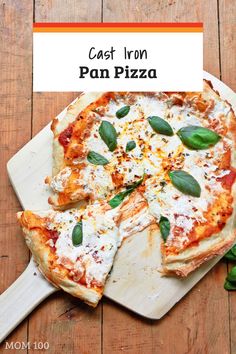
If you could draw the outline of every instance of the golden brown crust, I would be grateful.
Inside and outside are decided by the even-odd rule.
[[[199,267],[204,263],[216,256],[223,255],[231,248],[235,241],[236,235],[235,231],[230,234],[230,238],[226,240],[222,240],[218,245],[213,247],[205,252],[202,253],[194,258],[194,257],[190,260],[185,262],[179,263],[175,265],[172,264],[173,268],[171,266],[167,266],[163,265],[163,267],[162,274],[167,276],[176,275],[180,277],[185,277],[190,273]]]

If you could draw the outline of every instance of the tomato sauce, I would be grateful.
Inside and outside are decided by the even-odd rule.
[[[69,125],[64,131],[60,133],[58,140],[60,144],[64,147],[64,149],[65,151],[70,142],[70,140],[72,136],[73,130],[73,126],[71,125]]]
[[[230,172],[230,173],[216,180],[221,181],[222,187],[226,189],[230,190],[235,181],[236,177],[236,169],[235,169],[231,167]]]
[[[53,240],[54,244],[56,243],[59,236],[58,231],[54,230],[47,230],[48,234],[48,237]]]

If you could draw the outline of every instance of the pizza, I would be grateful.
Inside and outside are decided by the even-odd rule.
[[[225,253],[235,241],[235,182],[236,174],[235,165],[236,119],[230,104],[222,98],[213,88],[210,82],[205,80],[203,92],[102,92],[83,94],[68,108],[66,114],[60,119],[54,119],[51,126],[53,134],[53,164],[52,175],[47,177],[46,181],[52,192],[48,203],[53,207],[55,215],[66,215],[70,209],[81,211],[81,203],[86,203],[88,210],[98,205],[106,205],[106,213],[115,215],[117,231],[120,245],[123,239],[155,224],[158,226],[156,236],[162,238],[161,250],[163,275],[186,276],[206,261],[217,255]],[[27,223],[24,226],[26,233],[32,234]],[[109,271],[107,268],[102,286]],[[33,252],[37,257],[37,249]],[[98,214],[103,219],[103,213]]]
[[[57,211],[51,210],[40,212],[34,212],[27,210],[17,214],[18,221],[22,227],[24,234],[26,243],[31,251],[43,275],[53,284],[74,296],[83,300],[91,306],[96,306],[103,293],[105,281],[112,267],[115,254],[123,239],[138,231],[143,230],[150,221],[145,202],[138,193],[134,193],[131,199],[132,203],[135,202],[136,208],[134,218],[134,207],[130,208],[130,203],[124,203],[123,207],[111,208],[107,202],[96,202],[90,205],[72,209],[65,211]]]

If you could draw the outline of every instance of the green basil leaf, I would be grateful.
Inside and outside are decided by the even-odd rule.
[[[72,232],[72,240],[73,246],[77,247],[81,245],[83,240],[83,234],[82,225],[82,221],[81,221],[77,223],[74,228]]]
[[[236,261],[236,257],[230,249],[224,256],[224,258],[230,261]]]
[[[230,282],[236,283],[236,266],[234,266],[230,271],[227,276],[227,280]]]
[[[133,192],[143,181],[144,179],[144,175],[140,180],[131,185],[126,187],[126,190],[119,193],[115,196],[109,201],[109,205],[113,208],[115,208],[121,204],[125,198],[127,196]]]
[[[231,282],[226,279],[224,286],[224,289],[227,290],[236,290],[236,285],[231,283]]]
[[[184,127],[180,129],[177,133],[177,134],[183,143],[185,145],[191,149],[198,150],[206,149],[210,147],[215,145],[221,138],[218,134],[211,130],[207,128],[196,126],[187,126],[189,127]]]
[[[123,106],[123,107],[119,109],[116,113],[116,117],[119,119],[124,117],[128,114],[130,110],[130,106]]]
[[[190,195],[196,197],[200,197],[201,192],[201,188],[199,184],[195,178],[193,176],[186,172],[182,170],[177,170],[169,172],[169,176],[173,185],[179,190],[185,194]]]
[[[161,235],[164,241],[165,242],[166,242],[168,235],[169,237],[170,229],[170,223],[169,219],[163,216],[161,216],[160,219],[159,224]]]
[[[127,196],[131,193],[132,193],[133,190],[127,190],[122,192],[121,192],[114,197],[109,201],[109,205],[113,208],[115,208],[121,204],[125,198]]]
[[[236,257],[236,243],[230,250],[235,257]]]
[[[157,116],[150,116],[149,118],[148,116],[148,121],[152,128],[155,132],[164,135],[171,136],[174,134],[172,128],[168,122],[161,118]]]
[[[144,179],[145,175],[145,172],[143,176],[140,180],[139,180],[133,183],[132,185],[128,186],[127,185],[127,189],[134,189],[132,190],[136,189],[139,185],[141,185]]]
[[[99,133],[102,139],[108,147],[110,151],[114,151],[116,149],[117,145],[117,133],[114,127],[110,122],[106,121],[102,121],[102,122],[99,128]]]
[[[135,141],[129,141],[126,146],[126,152],[128,152],[132,150],[136,147],[136,145]]]
[[[87,156],[87,160],[91,163],[95,165],[107,165],[109,162],[106,158],[99,154],[93,151],[90,151]]]

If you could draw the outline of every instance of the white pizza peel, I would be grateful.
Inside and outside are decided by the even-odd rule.
[[[133,311],[145,317],[152,319],[160,319],[218,262],[221,257],[217,257],[203,265],[186,279],[181,279],[161,277],[159,271],[161,264],[161,257],[159,249],[160,238],[155,236],[155,229],[149,231],[145,230],[125,240],[116,257],[112,272],[106,284],[105,291],[105,296]],[[8,162],[7,167],[9,177],[23,209],[40,210],[46,210],[50,207],[47,202],[49,191],[44,182],[44,177],[51,174],[52,135],[49,124],[27,144]],[[32,258],[24,273],[0,296],[0,342],[40,303],[49,295],[58,290],[52,285],[40,274]],[[215,89],[219,91],[221,97],[230,102],[236,112],[236,94],[218,79],[208,73],[204,73],[205,78],[211,80]],[[66,112],[66,108],[58,117],[62,118]]]

